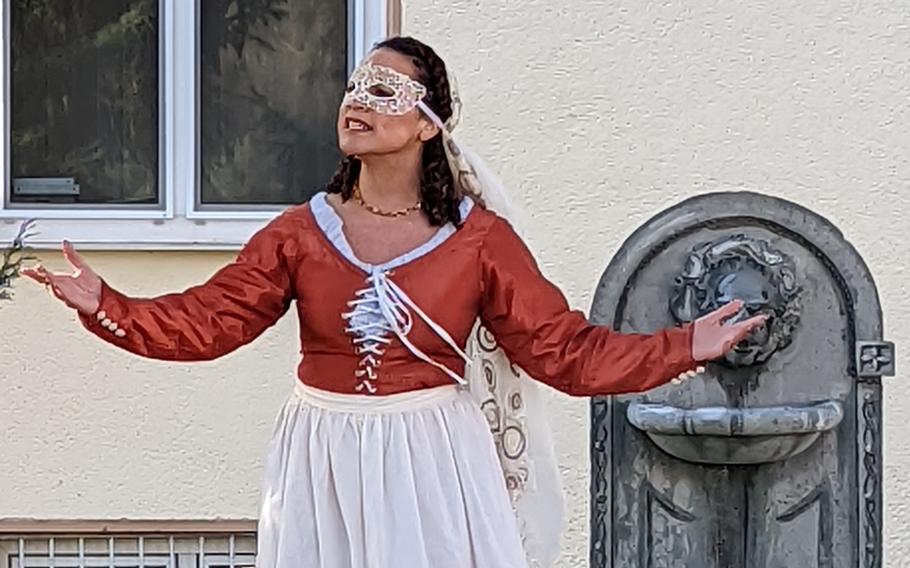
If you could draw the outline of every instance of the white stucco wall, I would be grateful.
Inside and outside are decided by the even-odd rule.
[[[459,76],[466,114],[459,133],[484,155],[528,211],[534,225],[528,239],[548,275],[563,287],[574,306],[588,310],[597,278],[623,239],[654,213],[696,193],[746,187],[799,202],[832,219],[866,259],[878,283],[886,316],[886,337],[898,344],[900,374],[910,365],[905,346],[910,335],[908,288],[910,188],[910,112],[910,18],[906,9],[893,2],[732,3],[571,0],[405,0],[404,30],[434,44]],[[77,518],[250,518],[255,516],[260,458],[276,412],[291,385],[297,353],[295,320],[289,316],[253,345],[219,362],[179,366],[140,360],[114,350],[81,331],[71,314],[36,288],[22,284],[16,302],[0,306],[0,517]],[[559,568],[587,565],[588,417],[586,401],[550,396],[571,520]],[[93,253],[86,256],[114,285],[128,293],[146,295],[175,290],[203,280],[231,256],[211,253]],[[886,566],[899,567],[910,552],[910,447],[901,438],[904,417],[910,409],[910,387],[898,379],[886,383]],[[42,254],[51,265],[63,266],[57,254]]]
[[[0,517],[75,519],[144,519],[255,518],[257,513],[259,468],[275,415],[293,385],[298,350],[296,317],[287,317],[248,347],[215,362],[177,365],[137,358],[111,347],[84,331],[73,313],[36,286],[24,281],[17,286],[15,302],[0,305],[3,339],[0,356]],[[234,255],[219,253],[84,253],[87,260],[116,287],[131,295],[157,295],[203,281]],[[66,266],[60,254],[39,253],[46,265],[62,269]]]

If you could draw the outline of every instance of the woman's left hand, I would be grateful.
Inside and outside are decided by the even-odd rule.
[[[697,361],[702,362],[718,359],[724,355],[745,338],[754,330],[767,322],[768,315],[758,315],[737,323],[728,324],[727,320],[736,315],[743,308],[743,301],[735,300],[696,320],[694,326],[692,349],[693,358]]]

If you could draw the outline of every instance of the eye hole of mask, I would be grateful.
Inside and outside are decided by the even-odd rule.
[[[378,84],[370,87],[368,91],[371,95],[382,98],[391,98],[395,96],[395,90],[387,86],[382,84]]]

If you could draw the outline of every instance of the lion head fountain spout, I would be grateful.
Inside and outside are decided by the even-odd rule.
[[[776,352],[789,345],[800,317],[799,300],[800,290],[796,282],[794,264],[782,253],[772,248],[769,242],[735,234],[698,247],[688,256],[684,268],[676,278],[670,307],[675,318],[682,323],[689,322],[733,300],[743,300],[743,309],[731,319],[737,321],[762,313],[769,315],[768,322],[727,354],[722,363],[735,367],[744,367],[764,363]]]

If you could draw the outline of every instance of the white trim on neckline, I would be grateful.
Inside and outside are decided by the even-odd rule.
[[[343,230],[344,222],[332,206],[327,202],[327,192],[319,192],[312,197],[309,204],[317,225],[329,241],[344,258],[368,274],[377,271],[384,271],[394,269],[409,263],[431,252],[440,246],[458,230],[452,223],[448,223],[442,227],[425,243],[386,262],[379,264],[372,264],[363,261],[356,256]],[[470,197],[464,197],[459,207],[463,224],[475,205]]]

